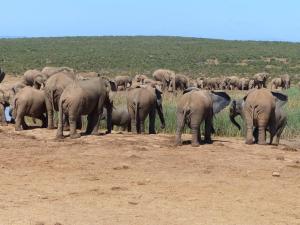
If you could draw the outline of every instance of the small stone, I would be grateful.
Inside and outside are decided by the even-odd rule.
[[[278,172],[273,172],[272,175],[274,177],[280,177],[280,173]]]

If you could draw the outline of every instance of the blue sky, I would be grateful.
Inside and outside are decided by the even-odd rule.
[[[180,36],[242,40],[261,40],[294,41],[300,42],[300,0],[180,0],[74,0],[2,0],[0,18],[0,36],[74,36],[131,35],[157,35]]]

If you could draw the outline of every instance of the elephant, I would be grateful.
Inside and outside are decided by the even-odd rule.
[[[54,125],[53,116],[54,111],[58,111],[59,109],[58,104],[59,106],[59,100],[62,93],[65,88],[73,82],[76,78],[74,74],[72,73],[67,72],[63,71],[55,74],[48,79],[45,84],[44,90],[45,94],[45,101],[47,110],[48,124],[47,128],[50,129],[54,129]]]
[[[244,97],[242,103],[238,105],[242,105],[242,109],[238,109],[240,111],[242,110],[242,114],[241,114],[244,119],[246,126],[246,144],[253,144],[253,130],[254,128],[258,130],[257,139],[257,143],[261,145],[266,144],[266,129],[268,128],[270,135],[270,143],[272,143],[274,136],[278,133],[277,129],[278,127],[276,117],[276,109],[279,110],[288,101],[288,97],[284,94],[277,92],[273,92],[265,88],[259,89],[253,89]],[[233,123],[236,124],[234,121],[234,114],[230,114],[230,118]]]
[[[4,70],[1,68],[0,69],[0,83],[4,80],[5,76],[6,75]]]
[[[266,88],[266,82],[269,77],[269,74],[265,72],[261,72],[263,73],[258,73],[253,76],[254,82],[254,87],[259,89],[262,88]]]
[[[193,79],[190,79],[188,88],[191,87],[198,87],[198,85],[197,80]]]
[[[163,112],[161,91],[157,87],[153,87],[150,85],[142,85],[135,88],[130,88],[127,93],[127,105],[128,111],[130,115],[131,121],[131,128],[132,132],[140,134],[141,133],[145,133],[145,120],[149,114],[149,134],[155,134],[155,122],[156,112],[157,110],[161,123],[161,128],[164,129],[165,127],[165,121]]]
[[[98,135],[99,122],[102,114],[104,106],[107,110],[107,133],[111,133],[111,123],[113,103],[110,97],[110,85],[108,81],[100,77],[87,80],[74,80],[72,84],[67,86],[63,91],[60,98],[59,103],[59,120],[56,137],[59,139],[63,138],[63,119],[64,115],[67,115],[69,119],[70,129],[70,138],[78,138],[82,135],[76,132],[76,123],[82,115],[88,115],[87,118],[88,123],[86,130],[86,134]]]
[[[34,70],[28,70],[24,73],[23,78],[23,83],[27,86],[33,86],[37,89],[39,89],[45,82],[48,78],[48,76],[44,74],[40,71],[36,69],[32,69]]]
[[[239,79],[238,88],[240,90],[248,90],[249,88],[249,84],[250,80],[247,78],[241,78]]]
[[[182,90],[182,91],[188,88],[189,86],[189,78],[186,76],[182,74],[173,74],[170,76],[170,80],[168,90],[170,92],[174,92],[178,89]]]
[[[15,95],[14,99],[14,103],[12,109],[13,113],[13,117],[15,120],[15,130],[18,131],[25,129],[29,128],[28,127],[25,122],[24,117],[28,116],[39,119],[42,121],[42,126],[44,129],[47,125],[47,117],[43,114],[47,112],[46,111],[45,96],[44,91],[35,89],[35,88],[28,86],[22,89]]]
[[[129,132],[131,131],[131,120],[127,107],[121,107],[117,108],[113,108],[112,115],[112,130],[114,126],[120,126],[124,132],[127,128],[128,133]],[[103,113],[101,119],[102,120],[106,120],[107,118],[107,110],[105,109],[104,108]]]
[[[281,87],[284,89],[286,89],[290,88],[290,82],[291,84],[290,77],[288,74],[283,74],[285,75],[280,76],[282,83]]]
[[[220,80],[217,78],[204,78],[203,81],[203,85],[204,89],[209,90],[214,90],[219,89]]]
[[[96,77],[100,77],[100,74],[95,72],[79,72],[81,73],[76,73],[76,75],[77,79],[82,80],[91,78]]]
[[[130,87],[132,84],[132,79],[128,76],[116,76],[115,79],[117,87],[118,89],[120,86],[123,87],[125,89]]]
[[[201,89],[204,89],[204,78],[200,77],[202,78],[198,78],[196,79],[197,83],[197,87]]]
[[[271,89],[279,89],[277,88],[282,87],[282,82],[281,78],[275,78],[271,80]]]
[[[41,72],[48,77],[49,77],[57,73],[61,72],[65,72],[75,74],[74,69],[67,67],[44,67]]]
[[[231,99],[226,92],[218,91],[213,91],[201,90],[197,88],[188,88],[181,97],[178,101],[177,106],[177,125],[175,141],[176,145],[182,145],[181,138],[182,134],[185,124],[186,124],[191,128],[192,132],[192,146],[195,147],[199,146],[200,140],[201,142],[200,126],[203,121],[205,121],[205,143],[212,143],[211,136],[212,131],[213,133],[213,116],[229,105]]]
[[[134,80],[139,83],[142,84],[144,84],[144,80],[148,79],[148,77],[147,76],[142,74],[139,74],[135,76]]]
[[[11,97],[9,92],[3,88],[1,88],[0,91],[0,122],[1,126],[6,126],[7,124],[6,118],[5,115],[5,108],[9,106],[10,106],[11,103],[10,98],[11,100],[10,96]]]
[[[170,83],[171,76],[174,76],[175,74],[175,72],[170,70],[164,69],[159,69],[154,71],[152,77],[153,75],[154,80],[162,82],[162,91],[165,91],[166,87],[167,89]]]
[[[255,80],[253,79],[249,79],[248,90],[250,90],[254,88],[255,88]]]
[[[275,128],[276,132],[275,131],[276,140],[275,142],[277,146],[279,143],[280,138],[281,134],[287,123],[287,116],[286,114],[281,107],[276,106],[275,109],[275,118],[276,124]],[[240,130],[241,130],[241,126],[236,122],[235,117],[239,115],[241,116],[244,121],[245,121],[244,108],[244,101],[243,99],[239,99],[237,100],[233,100],[230,107],[230,114],[229,112],[231,122]],[[257,127],[256,127],[253,132],[254,139],[256,144],[258,141],[258,131]],[[267,129],[269,132],[271,130],[269,126],[268,125]],[[272,144],[271,142],[270,140],[270,144]]]
[[[228,90],[231,90],[238,89],[239,83],[240,83],[240,79],[236,76],[228,76],[230,77],[226,77],[224,82],[226,83],[226,86]]]

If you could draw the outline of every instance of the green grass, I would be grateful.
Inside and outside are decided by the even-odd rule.
[[[231,75],[235,74],[241,76],[251,76],[255,73],[263,71],[269,72],[274,76],[288,72],[293,78],[293,80],[299,80],[300,68],[300,43],[274,42],[238,41],[229,41],[206,39],[174,37],[138,37],[76,37],[40,38],[0,39],[0,66],[4,68],[8,73],[15,74],[23,74],[26,70],[34,68],[42,69],[45,66],[68,66],[74,68],[79,71],[94,71],[108,75],[127,74],[132,76],[138,73],[152,74],[153,71],[158,68],[167,68],[193,76],[197,76],[201,73],[210,76]],[[217,65],[209,63],[213,59],[217,59]]]

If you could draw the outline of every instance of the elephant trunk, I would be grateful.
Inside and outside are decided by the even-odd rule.
[[[230,121],[240,130],[241,130],[241,126],[237,123],[239,122],[236,122],[235,117],[239,114],[234,113],[233,109],[231,107],[230,112]]]

